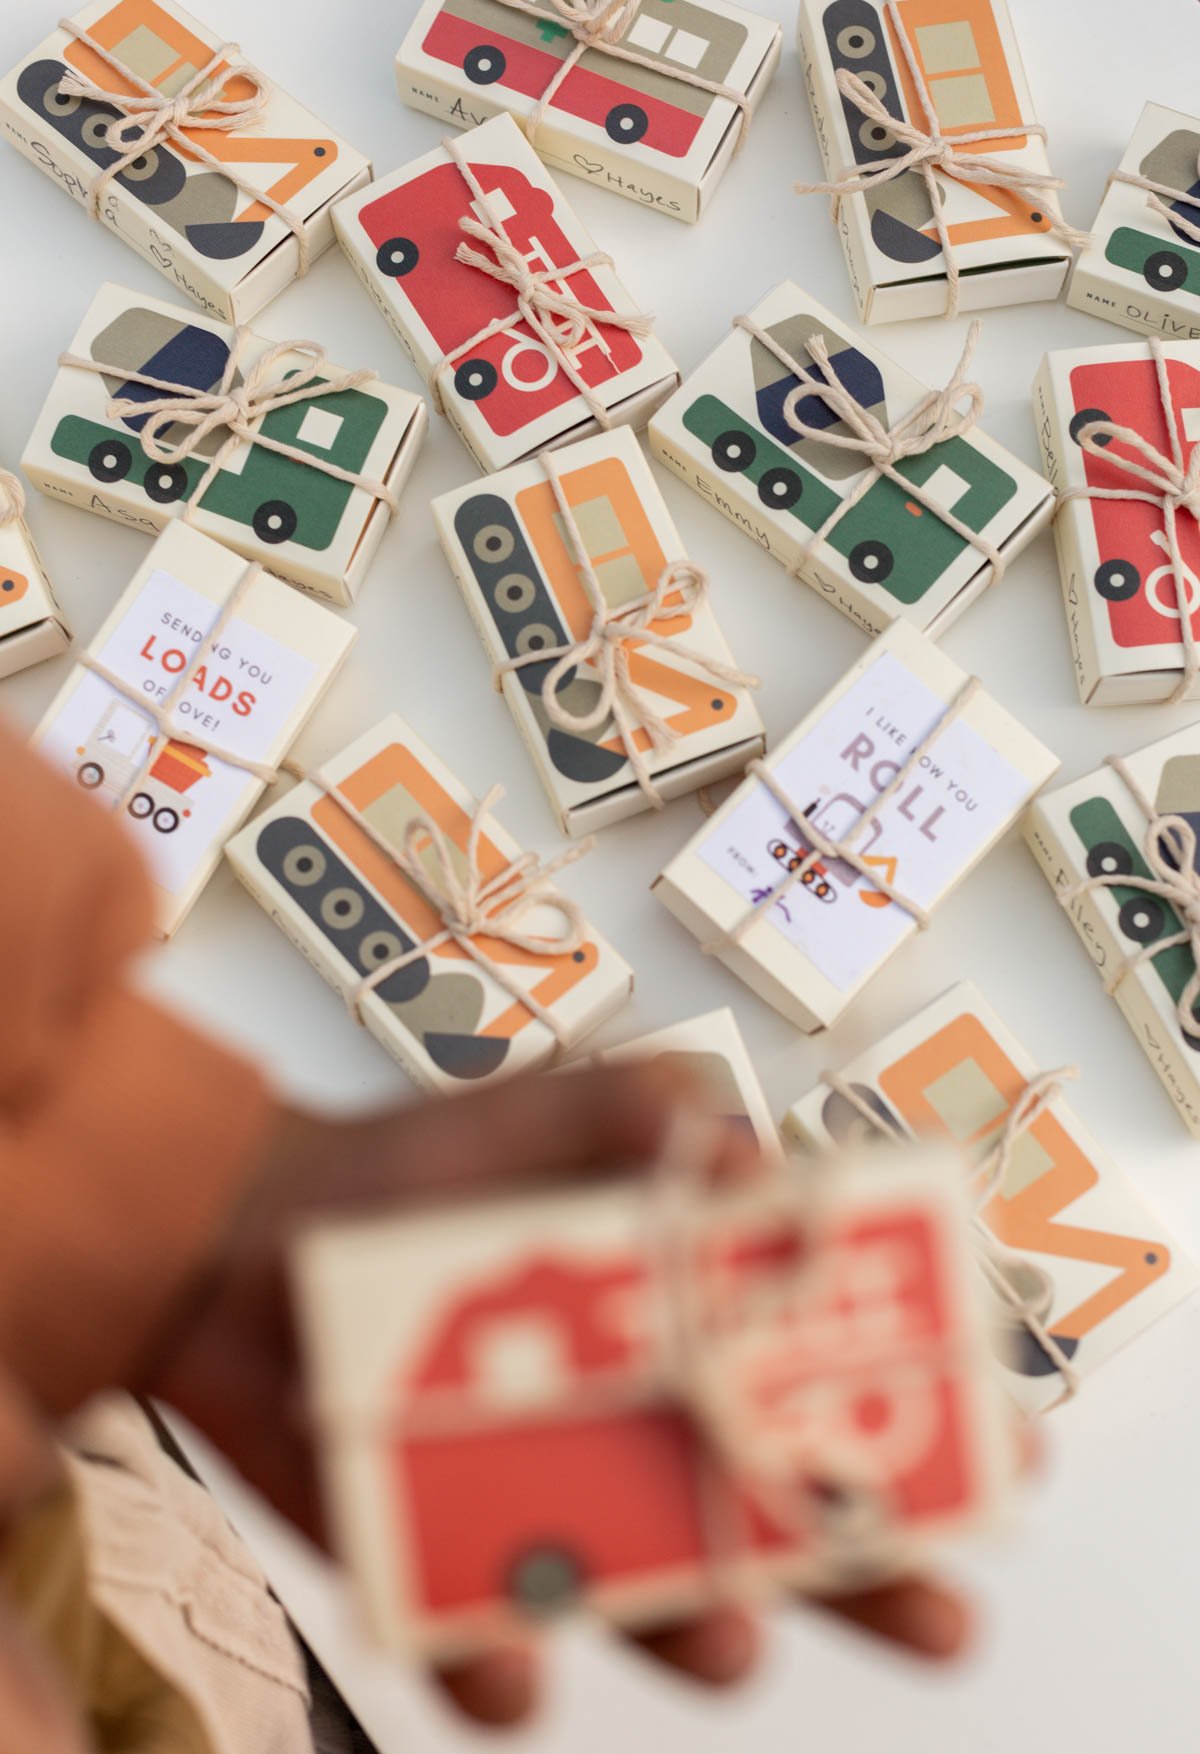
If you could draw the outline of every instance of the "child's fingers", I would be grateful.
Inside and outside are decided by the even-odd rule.
[[[864,1590],[807,1598],[852,1624],[922,1656],[942,1660],[958,1655],[970,1639],[971,1617],[967,1602],[957,1593],[921,1577],[904,1577]]]
[[[481,1656],[434,1670],[435,1679],[455,1706],[474,1721],[493,1727],[508,1727],[518,1723],[530,1715],[537,1705],[540,1693],[540,1668],[534,1651],[519,1645],[498,1648]]]
[[[760,1626],[750,1614],[735,1605],[715,1607],[687,1621],[627,1634],[628,1640],[657,1661],[696,1680],[715,1686],[729,1685],[741,1680],[756,1666],[762,1641]]]

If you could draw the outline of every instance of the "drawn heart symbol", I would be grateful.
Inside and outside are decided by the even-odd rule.
[[[599,175],[605,168],[602,163],[589,160],[581,154],[577,153],[573,155],[575,164],[581,169],[590,175]]]

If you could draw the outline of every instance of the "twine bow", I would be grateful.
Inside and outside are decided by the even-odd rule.
[[[172,98],[150,83],[74,21],[63,19],[58,27],[82,44],[134,91],[117,91],[99,85],[70,68],[59,82],[59,92],[116,108],[121,113],[106,125],[103,136],[106,147],[115,154],[114,161],[100,171],[88,187],[88,205],[93,218],[100,218],[102,198],[110,182],[124,173],[143,155],[168,143],[189,157],[199,159],[284,221],[297,239],[299,275],[308,272],[309,246],[303,223],[291,211],[232,170],[193,137],[198,132],[249,132],[265,119],[271,88],[264,75],[242,59],[239,44],[223,43]],[[223,98],[220,94],[239,76],[252,88],[245,98]]]
[[[1181,920],[1180,930],[1146,944],[1121,961],[1114,974],[1105,980],[1105,990],[1110,996],[1132,972],[1172,949],[1187,946],[1195,965],[1176,1002],[1177,1023],[1186,1038],[1200,1034],[1200,1014],[1196,1011],[1200,996],[1200,873],[1196,868],[1198,838],[1194,827],[1181,815],[1170,813],[1160,815],[1124,760],[1111,756],[1106,761],[1118,775],[1147,820],[1147,828],[1140,850],[1151,875],[1100,872],[1058,892],[1058,900],[1063,906],[1098,889],[1128,889],[1165,901]]]
[[[25,495],[23,486],[17,477],[7,470],[0,469],[0,528],[4,528],[16,522],[23,516],[25,505]]]
[[[888,132],[908,149],[897,156],[867,162],[828,181],[795,184],[796,193],[828,193],[836,220],[844,196],[865,192],[914,170],[923,178],[945,266],[948,290],[946,316],[958,314],[960,273],[935,171],[959,182],[1014,190],[1036,206],[1041,196],[1064,187],[1063,179],[1014,165],[1001,156],[962,152],[962,148],[1013,136],[1017,131],[1046,141],[1046,129],[1035,123],[956,130],[951,138],[942,131],[935,104],[894,0],[886,0],[885,14],[905,58],[925,120],[925,126],[892,114],[862,78],[843,66],[836,74],[837,90],[869,120]],[[1053,213],[1043,213],[1050,231],[1071,247],[1083,247],[1089,235],[1074,229]]]
[[[541,685],[541,700],[550,721],[563,731],[585,734],[613,721],[637,783],[654,809],[664,804],[636,738],[640,729],[657,755],[678,741],[678,732],[658,711],[648,690],[639,686],[631,674],[631,653],[643,646],[662,647],[714,680],[756,689],[760,680],[657,627],[663,620],[697,614],[707,599],[708,575],[687,560],[672,561],[663,568],[651,590],[615,608],[608,603],[551,454],[544,452],[541,459],[557,503],[561,525],[576,571],[593,610],[593,620],[584,638],[510,658],[497,667],[497,677],[538,662],[550,665]],[[594,707],[575,713],[560,699],[559,688],[571,671],[587,666],[599,673],[599,687]]]
[[[1180,231],[1193,242],[1200,244],[1200,224],[1180,214],[1173,213],[1167,203],[1187,205],[1200,215],[1200,198],[1186,191],[1162,184],[1136,173],[1118,169],[1109,176],[1108,185],[1116,182],[1144,190],[1151,196],[1146,206],[1172,227]],[[1200,180],[1200,152],[1197,156],[1197,180]]]
[[[1059,511],[1070,501],[1079,499],[1137,501],[1158,507],[1163,518],[1163,542],[1176,595],[1176,605],[1184,661],[1180,683],[1169,698],[1173,703],[1187,698],[1200,671],[1200,647],[1193,625],[1194,606],[1179,537],[1178,513],[1188,512],[1200,528],[1200,443],[1192,445],[1185,458],[1170,390],[1167,358],[1160,338],[1151,337],[1149,341],[1171,454],[1165,455],[1134,428],[1101,418],[1082,425],[1076,436],[1082,451],[1101,458],[1114,469],[1147,484],[1144,488],[1073,487],[1060,496]],[[1139,454],[1141,461],[1108,448],[1114,440]]]
[[[797,381],[784,400],[781,416],[796,436],[860,454],[868,466],[851,492],[840,500],[822,524],[810,535],[791,571],[796,574],[881,477],[886,477],[983,556],[992,569],[991,584],[1002,578],[1006,565],[1003,553],[917,483],[900,473],[898,465],[954,437],[965,437],[974,427],[984,407],[982,386],[966,380],[981,330],[978,320],[972,323],[957,366],[943,390],[932,389],[890,429],[858,401],[838,375],[824,337],[816,332],[804,343],[817,369],[813,370],[794,359],[769,332],[747,316],[737,316],[734,323],[767,349]],[[841,433],[805,422],[797,411],[801,402],[815,395],[825,403],[849,431]],[[967,407],[956,406],[965,396]]]

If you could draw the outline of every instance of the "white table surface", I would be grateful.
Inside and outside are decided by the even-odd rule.
[[[777,1615],[760,1678],[721,1700],[660,1676],[584,1627],[561,1634],[549,1705],[538,1724],[510,1741],[513,1750],[609,1754],[616,1729],[629,1749],[665,1754],[935,1752],[1193,1750],[1200,1661],[1200,1557],[1195,1508],[1200,1436],[1200,1299],[1193,1300],[1105,1366],[1080,1399],[1047,1422],[1050,1462],[1007,1538],[953,1556],[953,1569],[977,1592],[982,1622],[978,1652],[956,1671],[932,1673],[800,1611]],[[963,976],[972,977],[1045,1066],[1079,1060],[1078,1109],[1150,1197],[1179,1244],[1200,1250],[1200,1157],[1016,835],[939,910],[933,929],[898,955],[830,1038],[803,1039],[714,962],[647,895],[649,881],[698,823],[694,799],[609,830],[569,883],[638,972],[635,1000],[597,1039],[609,1044],[720,1004],[734,1007],[777,1113],[815,1080]],[[438,418],[353,618],[363,632],[346,670],[302,741],[301,756],[318,758],[391,709],[400,709],[476,792],[504,781],[503,819],[525,846],[554,847],[555,823],[505,707],[490,687],[478,641],[433,535],[429,498],[473,476],[467,453]],[[791,181],[821,174],[792,44],[793,0],[758,0],[785,23],[784,59],[741,154],[700,227],[688,228],[572,179],[566,191],[688,371],[777,280],[790,275],[847,318],[853,313],[843,261],[820,199],[793,196]],[[151,958],[145,979],[166,1001],[259,1056],[298,1099],[346,1108],[412,1096],[404,1078],[223,869],[174,943]],[[1037,100],[1073,221],[1087,225],[1145,98],[1196,111],[1200,13],[1193,0],[1011,0]],[[0,157],[6,235],[0,459],[15,467],[62,350],[102,279],[168,297],[166,283],[108,232],[90,224],[34,167],[8,152]],[[413,0],[391,8],[366,0],[211,0],[210,20],[387,170],[437,144],[439,124],[396,100],[391,63]],[[1084,710],[1075,699],[1052,541],[1044,535],[946,638],[947,649],[1061,755],[1065,779],[1187,722],[1188,708]],[[680,482],[660,471],[661,485],[690,550],[712,572],[715,603],[738,660],[763,675],[762,710],[771,736],[783,734],[862,650],[863,634],[781,570]],[[296,1615],[326,1656],[385,1753],[474,1747],[478,1734],[452,1720],[426,1689],[358,1641],[342,1589],[325,1567],[230,1482],[228,1497]],[[990,433],[1036,465],[1028,386],[1046,348],[1115,342],[1126,332],[1045,303],[989,314],[977,360]],[[268,335],[317,337],[336,359],[420,388],[399,346],[335,249],[257,321]],[[34,497],[30,521],[78,638],[89,638],[145,553],[144,537]],[[878,328],[876,339],[929,382],[945,381],[967,329],[963,319]],[[55,22],[50,0],[6,0],[0,12],[0,64],[13,65]],[[64,658],[0,685],[0,710],[32,725],[67,672]]]

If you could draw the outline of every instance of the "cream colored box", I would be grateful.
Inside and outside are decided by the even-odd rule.
[[[774,1158],[780,1151],[779,1133],[734,1013],[727,1007],[685,1020],[599,1053],[596,1058],[603,1063],[622,1063],[633,1060],[664,1060],[677,1064],[706,1087],[718,1114],[735,1127],[749,1129],[763,1154]]]
[[[189,510],[194,526],[311,594],[342,607],[354,602],[390,520],[388,505],[371,491],[329,472],[344,471],[399,495],[410,473],[428,422],[422,397],[378,381],[293,402],[266,414],[256,428],[266,442],[238,442],[191,506],[230,430],[219,427],[192,452],[166,464],[145,451],[146,415],[114,413],[114,402],[153,402],[157,392],[126,378],[127,372],[178,385],[181,404],[219,389],[233,350],[239,348],[236,384],[241,384],[279,344],[180,308],[108,283],[96,295],[67,352],[78,360],[113,369],[102,372],[62,363],[21,461],[30,483],[53,499],[99,513],[125,525],[157,533]],[[341,368],[292,350],[263,368],[284,393],[307,381],[328,382]],[[160,436],[170,447],[187,440],[190,428],[176,422]],[[271,449],[279,443],[311,455],[311,465]]]
[[[548,716],[543,694],[554,660],[501,670],[507,660],[586,641],[595,616],[565,531],[546,464],[532,460],[435,499],[433,510],[438,533],[497,678],[565,832],[577,836],[650,808],[650,800],[634,776],[626,745],[611,716],[590,730],[559,727]],[[669,799],[737,773],[765,748],[762,723],[748,688],[705,668],[705,659],[723,670],[734,663],[707,595],[687,609],[676,589],[646,631],[678,643],[626,644],[631,681],[675,736],[656,750],[643,728],[632,734],[659,796]],[[555,471],[610,612],[653,592],[666,568],[684,558],[684,547],[633,432],[626,427],[582,441],[555,454]],[[592,714],[602,695],[601,672],[594,659],[565,671],[557,693],[565,710],[578,719]]]
[[[932,0],[900,0],[893,19],[883,0],[800,0],[798,48],[827,180],[836,181],[866,165],[902,155],[907,146],[841,94],[835,79],[843,68],[863,79],[891,114],[924,129],[928,123],[897,30],[913,53],[945,136],[1012,125],[1010,135],[961,146],[960,151],[998,157],[1017,172],[1047,175],[1051,171],[1044,143],[1028,126],[1037,120],[1007,0],[966,0],[954,11]],[[1058,297],[1070,264],[1071,250],[1051,231],[1048,216],[1061,217],[1056,192],[1008,190],[935,173],[945,220],[960,273],[959,310],[968,311]],[[845,195],[839,203],[837,222],[860,318],[869,323],[942,315],[949,308],[946,266],[924,177],[912,169],[874,188]],[[805,196],[814,211],[825,196]]]
[[[1130,341],[1103,347],[1057,351],[1045,355],[1033,386],[1035,420],[1047,474],[1060,494],[1083,489],[1122,496],[1069,500],[1060,506],[1055,532],[1075,677],[1083,704],[1109,707],[1174,699],[1184,671],[1184,651],[1163,508],[1149,500],[1148,453],[1108,434],[1100,435],[1101,454],[1083,450],[1079,436],[1091,421],[1105,420],[1135,430],[1168,464],[1172,458],[1168,413],[1186,460],[1200,434],[1200,342],[1162,342],[1171,408],[1164,408],[1156,362],[1148,342]],[[1193,625],[1200,638],[1200,532],[1193,518],[1181,516],[1176,527],[1187,573],[1184,583]],[[1194,681],[1184,698],[1196,698],[1200,685]]]
[[[33,738],[42,753],[107,809],[114,810],[144,857],[153,882],[159,931],[167,938],[179,927],[220,861],[222,847],[262,794],[266,782],[257,773],[211,752],[217,749],[260,767],[277,768],[342,664],[357,630],[264,572],[250,578],[246,561],[199,532],[177,522],[163,531],[88,649],[125,688],[78,663],[44,716]],[[161,735],[137,697],[161,704],[203,647],[233,592],[242,592],[231,618],[202,660],[171,714],[168,735]]]
[[[1039,1102],[1030,1087],[1048,1068],[1040,1067],[971,983],[963,981],[839,1070],[841,1082],[878,1118],[878,1133],[950,1139],[988,1173],[998,1169],[996,1154],[1015,1116],[1028,1112],[1029,1125],[1017,1126],[1009,1159],[979,1209],[979,1222],[992,1241],[982,1271],[991,1286],[1005,1379],[1016,1400],[1030,1412],[1045,1411],[1065,1395],[1061,1359],[1077,1383],[1194,1290],[1198,1280],[1196,1265],[1165,1239],[1162,1224],[1074,1113],[1058,1080]],[[813,1150],[847,1143],[874,1129],[842,1092],[823,1082],[791,1107],[783,1123],[785,1137]]]
[[[818,859],[773,905],[764,905],[811,854],[805,823],[839,844],[861,823],[853,848],[904,899],[928,913],[990,849],[1059,766],[1057,758],[987,693],[977,688],[950,719],[946,712],[968,688],[969,679],[957,664],[904,622],[896,622],[767,758],[766,765],[795,808],[791,814],[755,775],[750,775],[655,879],[654,892],[681,923],[766,1001],[806,1033],[834,1023],[884,963],[919,928],[912,914],[841,859]],[[871,807],[943,720],[912,778],[874,815]]]
[[[1170,214],[1200,228],[1200,119],[1152,102],[1145,105],[1120,164],[1120,172],[1145,179],[1177,193],[1156,197],[1169,214],[1157,210],[1152,192],[1114,180],[1109,182],[1088,245],[1078,256],[1065,296],[1069,305],[1119,325],[1171,341],[1200,341],[1200,242],[1175,228]]]
[[[428,383],[436,377],[446,415],[484,472],[496,470],[598,430],[597,419],[561,362],[519,314],[516,287],[455,255],[465,244],[488,263],[497,260],[485,242],[462,231],[464,221],[497,227],[530,272],[576,269],[549,282],[551,290],[589,311],[635,317],[644,313],[604,258],[587,268],[574,266],[597,254],[597,247],[513,120],[505,113],[446,143],[339,204],[333,217],[339,240],[368,291]],[[675,365],[653,333],[642,336],[604,319],[581,316],[567,357],[613,424],[640,427],[679,382]],[[486,199],[478,201],[455,154],[465,158]],[[561,314],[550,327],[564,328]]]
[[[72,637],[66,619],[57,603],[24,517],[14,509],[15,516],[0,522],[0,679],[66,651]],[[0,479],[0,503],[4,498],[4,485]]]
[[[869,459],[839,443],[850,431],[815,391],[798,399],[795,413],[809,427],[828,428],[830,441],[799,435],[787,423],[784,405],[802,381],[760,341],[736,325],[653,418],[648,433],[651,450],[707,501],[828,602],[872,634],[899,618],[938,638],[992,582],[994,569],[986,555],[924,505],[871,467]],[[1053,515],[1054,495],[1043,478],[977,428],[967,436],[956,435],[899,464],[899,472],[1010,561]],[[886,427],[895,426],[925,398],[929,388],[792,282],[783,282],[753,309],[751,319],[801,368],[814,366],[806,344],[815,335],[826,341],[834,371],[860,404]],[[866,488],[809,556],[805,548],[835,510]],[[947,379],[955,362],[947,350]]]
[[[332,244],[331,204],[370,181],[370,162],[276,85],[269,85],[265,113],[245,128],[184,130],[188,141],[222,162],[220,169],[182,151],[169,135],[109,180],[101,195],[100,220],[211,316],[246,322],[297,277],[301,248],[294,227],[275,209],[283,207],[300,228],[311,262]],[[149,87],[173,100],[230,44],[169,0],[89,0],[70,19],[124,69],[118,72],[70,30],[60,26],[0,83],[0,121],[10,142],[85,208],[97,179],[120,159],[107,139],[110,128],[132,112],[121,101]],[[59,92],[60,81],[69,73],[88,82],[106,98],[82,98]],[[252,81],[236,72],[222,89],[222,102],[252,99]],[[224,58],[213,76],[232,64]]]
[[[778,63],[782,33],[780,25],[724,0],[639,0],[617,42],[622,54],[606,53],[603,43],[586,47],[563,78],[562,65],[579,45],[549,5],[541,15],[499,0],[424,0],[396,57],[397,80],[402,100],[458,126],[471,127],[504,110],[526,124],[554,79],[560,80],[536,127],[536,151],[557,172],[575,175],[654,210],[694,224],[705,210]]]
[[[1109,764],[1042,797],[1025,817],[1024,837],[1056,894],[1094,878],[1127,876],[1135,881],[1095,887],[1073,896],[1064,907],[1104,983],[1115,982],[1114,998],[1188,1129],[1200,1139],[1200,1004],[1193,1008],[1197,1031],[1183,1030],[1178,1008],[1197,966],[1190,942],[1168,942],[1190,929],[1171,897],[1147,892],[1138,886],[1149,878],[1158,883],[1168,873],[1186,889],[1196,882],[1193,871],[1177,872],[1182,852],[1176,830],[1167,824],[1156,838],[1160,870],[1152,872],[1146,858],[1149,827],[1144,810],[1116,770]],[[1194,725],[1125,756],[1126,767],[1158,817],[1181,818],[1194,834],[1200,829],[1200,726]],[[1139,955],[1146,960],[1120,974]]]
[[[446,935],[436,909],[321,782],[307,779],[260,814],[226,849],[241,881],[322,976],[357,1008],[365,1025],[414,1080],[428,1088],[450,1091],[549,1062],[560,1045],[539,1010],[551,1010],[568,1047],[619,1009],[632,990],[633,972],[608,942],[589,928],[580,947],[566,952],[551,948],[562,931],[557,908],[537,905],[522,926],[552,946],[538,954],[480,934],[478,961]],[[413,823],[432,822],[447,839],[459,879],[468,875],[468,846],[478,801],[397,715],[391,715],[324,764],[321,781],[328,781],[398,854]],[[522,855],[518,844],[489,815],[479,838],[479,872],[490,880]],[[446,939],[354,1000],[361,982],[374,970],[437,939]],[[426,834],[420,854],[433,871],[436,857]],[[534,1003],[513,996],[498,971]]]

